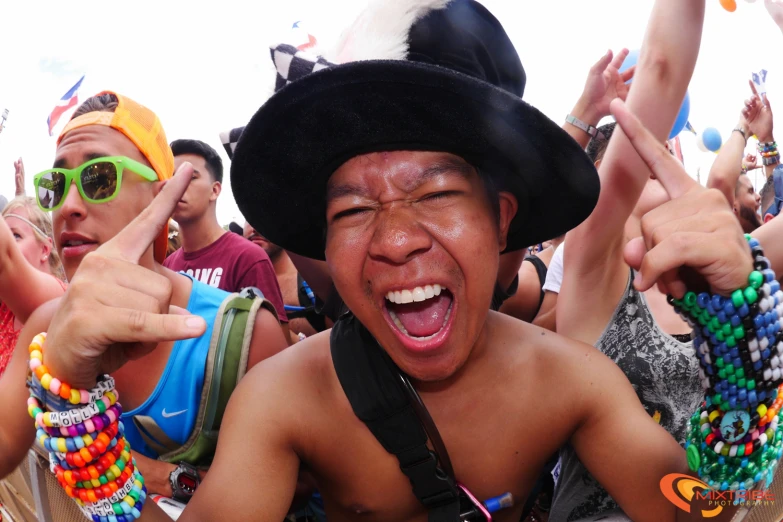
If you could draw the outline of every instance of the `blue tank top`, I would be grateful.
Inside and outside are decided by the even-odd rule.
[[[210,342],[217,312],[228,293],[195,280],[190,276],[183,274],[192,280],[192,288],[187,308],[191,314],[203,317],[208,325],[204,334],[198,338],[175,341],[168,362],[157,385],[147,400],[137,408],[122,414],[126,438],[133,450],[155,460],[159,455],[145,443],[138,429],[133,422],[132,417],[137,416],[151,417],[170,439],[179,444],[185,444],[194,427],[200,403]]]

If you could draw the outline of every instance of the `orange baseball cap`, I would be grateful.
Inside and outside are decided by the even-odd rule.
[[[149,162],[161,181],[171,178],[174,172],[174,160],[172,152],[160,121],[154,112],[130,99],[111,91],[102,91],[97,95],[110,94],[118,98],[118,105],[113,112],[95,111],[76,117],[69,122],[60,134],[57,141],[58,146],[65,135],[72,130],[89,125],[104,125],[119,131],[129,138]],[[154,243],[154,256],[157,262],[161,263],[165,260],[168,244],[168,224],[166,224]]]

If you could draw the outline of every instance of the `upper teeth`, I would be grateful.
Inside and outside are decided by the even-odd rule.
[[[441,294],[442,289],[439,284],[433,284],[435,285],[418,286],[412,289],[407,289],[399,291],[389,291],[386,297],[389,301],[398,304],[404,304],[414,302],[420,302]]]

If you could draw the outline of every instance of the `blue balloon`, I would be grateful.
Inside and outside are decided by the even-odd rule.
[[[706,148],[711,151],[716,152],[721,148],[722,142],[722,138],[718,130],[714,128],[710,127],[705,129],[702,133],[702,141]]]
[[[678,135],[685,127],[688,121],[690,108],[690,103],[689,94],[686,90],[686,93],[679,112],[669,136],[669,139],[672,139]],[[719,139],[720,135],[718,135]]]
[[[637,64],[639,56],[639,50],[632,50],[625,59],[619,70],[620,73],[624,72],[631,67]],[[630,81],[625,83],[631,82]]]
[[[669,140],[675,137],[685,128],[689,117],[690,105],[689,95],[686,91],[686,94],[675,122],[669,136]],[[632,50],[625,59],[619,70],[620,73],[624,72],[633,66],[637,64],[639,57],[640,50]],[[630,80],[625,83],[629,83],[633,80]]]

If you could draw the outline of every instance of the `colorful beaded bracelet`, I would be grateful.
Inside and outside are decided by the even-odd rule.
[[[107,498],[111,502],[118,502],[126,495],[132,485],[134,475],[136,471],[132,464],[127,464],[118,478],[98,488],[80,488],[60,483],[65,490],[66,494],[73,498],[78,498],[84,502],[90,502],[94,503]],[[115,498],[115,494],[120,496]]]
[[[61,398],[68,401],[72,404],[89,404],[96,401],[102,396],[104,392],[114,389],[115,385],[113,378],[107,376],[106,380],[98,381],[94,390],[86,390],[74,389],[69,385],[50,375],[48,369],[43,363],[43,348],[47,334],[44,332],[35,336],[28,349],[30,358],[29,367],[44,389]]]
[[[749,278],[749,286],[745,289],[734,292],[730,299],[688,292],[682,300],[669,299],[671,303],[694,329],[694,345],[700,360],[700,372],[703,388],[713,394],[713,400],[725,411],[738,407],[749,408],[770,400],[772,389],[781,377],[781,355],[783,351],[783,341],[780,337],[780,318],[783,313],[783,293],[756,240],[751,240],[751,248],[755,258],[754,271]],[[775,348],[778,352],[773,354],[771,348]]]
[[[106,413],[98,415],[81,423],[65,427],[55,428],[37,426],[51,436],[77,437],[102,431],[109,425],[121,418],[122,412],[122,408],[120,403],[116,403],[106,411]]]
[[[768,424],[761,424],[757,426],[751,426],[747,431],[744,425],[744,419],[731,416],[725,416],[720,419],[719,427],[712,426],[707,418],[702,418],[702,432],[705,437],[711,432],[720,441],[731,444],[735,443],[742,444],[746,444],[759,438],[761,434],[771,430],[774,432],[777,428],[777,419]]]
[[[46,450],[54,454],[60,460],[65,460],[70,466],[83,467],[97,459],[116,444],[123,435],[119,430],[116,422],[95,438],[93,444],[75,451],[61,451],[62,444],[53,445],[50,440],[48,444],[45,443]]]
[[[76,390],[49,374],[48,368],[43,364],[43,354],[46,337],[45,332],[35,337],[29,348],[31,374],[27,382],[32,394],[28,400],[28,413],[36,421],[38,442],[49,452],[51,469],[69,496],[73,497],[88,518],[102,522],[132,522],[140,517],[146,495],[144,480],[133,459],[130,446],[124,438],[124,426],[120,420],[122,409],[118,401],[119,396],[114,387],[114,380],[108,376],[99,377],[93,390]]]
[[[31,395],[35,396],[49,411],[65,411],[80,407],[95,401],[103,397],[106,391],[115,391],[113,378],[110,378],[106,381],[100,381],[98,385],[87,393],[88,395],[84,397],[80,395],[75,404],[71,399],[65,399],[45,389],[34,373],[30,372],[28,377],[27,386],[30,390]],[[81,402],[83,398],[89,401],[85,403]]]
[[[139,517],[145,501],[147,497],[147,492],[146,487],[142,487],[138,492],[133,490],[134,495],[132,498],[138,497],[135,507],[132,511],[132,516],[128,515],[114,515],[106,516],[90,515],[93,521],[94,522],[131,522],[135,520]]]
[[[51,471],[59,478],[62,474],[65,481],[64,472],[70,472],[66,483],[72,486],[81,487],[99,487],[107,482],[105,474],[116,461],[122,459],[127,463],[130,457],[130,444],[123,438],[118,440],[117,444],[103,455],[93,464],[80,468],[70,466],[67,462],[58,459],[50,453],[50,465]],[[91,482],[97,479],[97,483]],[[104,480],[100,479],[104,476]]]
[[[668,299],[675,309],[694,329],[692,337],[699,358],[701,382],[707,396],[704,404],[693,416],[688,426],[686,449],[690,468],[713,488],[737,490],[747,489],[764,480],[769,484],[783,452],[783,432],[778,429],[782,417],[783,389],[781,382],[783,347],[780,319],[783,315],[783,292],[758,242],[746,235],[754,263],[754,271],[749,275],[747,287],[733,292],[730,298],[688,292],[682,300]]]
[[[140,473],[134,479],[133,486],[130,492],[121,500],[117,502],[110,502],[105,499],[96,502],[86,503],[77,498],[77,503],[88,516],[95,515],[101,516],[120,515],[128,515],[132,513],[132,509],[138,500],[132,493],[137,490],[140,492],[144,489],[144,480]],[[135,515],[136,518],[141,515]],[[133,465],[136,467],[134,461]]]
[[[115,391],[107,391],[103,397],[95,402],[82,407],[73,409],[66,411],[44,411],[39,403],[37,398],[31,396],[28,402],[28,411],[35,420],[38,425],[42,427],[65,427],[82,423],[100,414],[105,413],[107,409],[114,405],[118,399],[118,393]]]
[[[699,477],[712,488],[723,490],[736,490],[753,489],[756,484],[766,481],[765,488],[770,484],[783,453],[783,432],[777,430],[774,436],[762,450],[749,455],[732,457],[728,455],[718,455],[702,440],[698,426],[702,412],[698,410],[689,423],[686,438],[686,449],[690,469],[698,473]]]
[[[63,426],[59,428],[50,428],[45,424],[42,426],[36,422],[36,427],[51,437],[59,437],[64,432],[68,434],[64,437],[74,439],[103,431],[108,426],[117,422],[122,414],[122,406],[115,405],[107,409],[105,413],[101,413],[91,418],[77,424],[73,424],[69,426]],[[43,418],[38,416],[38,412],[34,408],[32,412],[36,414],[36,418]],[[43,413],[42,409],[39,413]],[[79,435],[80,431],[83,435]]]

